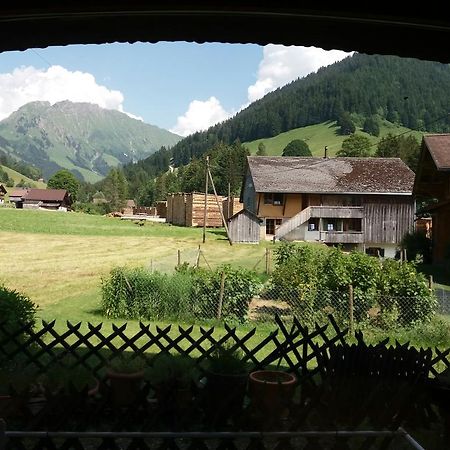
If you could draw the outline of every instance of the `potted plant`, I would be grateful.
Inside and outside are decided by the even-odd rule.
[[[278,370],[258,370],[250,373],[249,378],[249,392],[252,408],[262,421],[263,426],[267,427],[277,424],[280,419],[287,418],[289,413],[289,409],[295,390],[297,382],[296,375]]]
[[[137,401],[142,386],[142,382],[144,378],[145,358],[141,355],[137,355],[133,353],[122,353],[110,361],[106,373],[106,377],[109,383],[112,405],[119,407],[126,407],[131,405]]]
[[[193,359],[187,356],[176,356],[169,354],[157,355],[151,368],[147,371],[146,376],[154,390],[157,403],[158,415],[164,422],[172,427],[179,428],[184,426],[189,421],[190,413],[187,413],[192,410],[196,383],[199,372]]]
[[[206,370],[205,399],[204,403],[207,420],[213,427],[217,426],[226,425],[229,420],[237,421],[241,416],[243,403],[246,392],[248,373],[247,365],[244,360],[242,351],[235,349],[232,343],[225,342],[224,344],[216,345],[211,354]]]

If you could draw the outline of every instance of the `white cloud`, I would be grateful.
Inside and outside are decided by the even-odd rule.
[[[178,134],[182,136],[187,136],[197,131],[205,130],[211,126],[228,118],[231,114],[224,110],[220,102],[216,97],[212,96],[207,101],[193,100],[190,104],[185,114],[177,118],[177,123],[170,131]]]
[[[264,47],[263,56],[263,60],[260,62],[257,81],[248,88],[248,100],[252,102],[257,100],[269,92],[294,80],[305,76],[312,72],[316,71],[321,67],[329,65],[346,57],[352,54],[337,50],[327,51],[319,48],[311,47],[296,47],[292,46],[288,47],[280,45],[270,44]]]
[[[79,71],[70,71],[58,65],[54,65],[45,70],[35,68],[31,66],[17,68],[9,73],[0,73],[0,120],[4,119],[23,105],[32,101],[48,101],[52,104],[65,100],[76,102],[87,102],[96,104],[103,108],[117,110],[123,112],[123,106],[124,96],[119,90],[111,90],[104,86],[98,84],[92,74]],[[127,113],[131,117],[142,120],[138,117]]]

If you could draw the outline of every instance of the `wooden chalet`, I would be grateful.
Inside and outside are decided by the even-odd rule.
[[[29,189],[22,198],[24,209],[41,209],[54,210],[67,211],[70,207],[72,203],[70,194],[67,190],[61,189]]]
[[[204,222],[205,193],[179,193],[169,194],[167,200],[167,213],[166,222],[176,225],[192,227],[202,227]],[[219,207],[214,194],[208,194],[207,199],[207,214],[206,227],[222,227],[221,212],[223,197],[218,195]]]
[[[347,249],[356,249],[387,257],[394,257],[403,236],[414,229],[415,204],[412,194],[414,174],[399,158],[326,158],[304,157],[250,157],[241,195],[244,207],[262,220],[260,232],[262,239],[298,240],[324,243],[328,245],[340,244]]]
[[[3,184],[0,183],[0,204],[4,203],[6,194],[7,194],[7,191]]]
[[[432,258],[434,263],[443,263],[450,253],[450,139],[450,134],[434,134],[425,136],[422,140],[421,153],[418,168],[414,185],[414,193],[417,198],[428,199],[436,199],[437,203],[427,209],[432,217]]]
[[[15,204],[15,207],[19,209],[23,208],[23,204],[24,198],[28,192],[28,189],[14,189],[9,195],[9,201]]]

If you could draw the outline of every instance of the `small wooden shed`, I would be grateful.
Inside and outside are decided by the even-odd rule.
[[[242,209],[232,216],[228,221],[229,236],[233,243],[259,243],[260,239],[260,225],[263,220],[259,218],[255,214],[245,209]]]
[[[203,226],[204,220],[204,211],[205,197],[204,193],[177,193],[169,195],[167,201],[167,222],[177,225],[192,227],[199,227]],[[208,194],[207,203],[207,214],[206,227],[222,227],[221,213],[214,194]],[[220,208],[222,206],[223,196],[218,196]]]

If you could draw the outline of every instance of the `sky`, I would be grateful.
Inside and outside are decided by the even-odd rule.
[[[23,105],[31,101],[48,101],[52,104],[64,100],[95,103],[102,107],[121,111],[136,119],[167,129],[182,136],[207,128],[232,116],[267,93],[296,79],[342,59],[351,54],[336,50],[327,51],[312,47],[283,46],[270,44],[264,47],[252,44],[223,44],[217,43],[201,44],[181,42],[160,42],[155,44],[145,43],[128,44],[76,45],[0,53],[0,120],[4,119]]]

